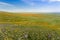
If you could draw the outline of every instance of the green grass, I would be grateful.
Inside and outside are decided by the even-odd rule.
[[[16,13],[2,12],[0,12],[0,40],[60,40],[60,14],[52,14],[54,13],[48,14],[28,14],[20,13],[22,14]],[[27,16],[28,15],[30,16]]]

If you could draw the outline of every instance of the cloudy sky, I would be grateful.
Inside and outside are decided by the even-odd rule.
[[[0,11],[4,11],[17,12],[60,12],[60,0],[0,0]]]

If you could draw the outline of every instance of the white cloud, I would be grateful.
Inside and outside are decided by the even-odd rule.
[[[40,5],[38,6],[43,5],[39,3],[41,2],[46,2],[50,4],[53,3],[57,2],[55,3],[58,4],[59,4],[60,0],[22,0],[23,2],[31,6],[32,7],[37,6]]]
[[[50,0],[48,1],[55,2],[60,2],[60,0]]]
[[[4,11],[11,12],[22,12],[23,10],[19,8],[14,5],[4,2],[0,2],[0,11]]]
[[[5,6],[13,6],[13,5],[8,3],[2,2],[0,2],[0,6],[4,5]]]
[[[54,2],[58,1],[59,3],[60,0],[23,0],[21,1],[28,2],[39,2],[43,1],[41,2],[48,1],[54,1]]]
[[[16,6],[5,2],[0,2],[0,11],[10,11],[11,12],[19,10]]]
[[[39,7],[37,9],[33,8],[29,9],[30,8],[26,9],[22,9],[18,8],[11,4],[3,2],[0,2],[0,10],[3,11],[16,12],[60,12],[60,6],[58,7],[59,6],[55,7],[55,6],[52,7],[48,6],[50,7],[45,6],[41,7],[43,8]],[[25,0],[27,1],[23,0],[24,2],[30,5],[34,6],[36,3],[33,1],[42,1],[40,0]],[[49,1],[56,2],[56,1],[49,0]],[[44,1],[46,0],[41,0]],[[57,0],[59,1],[60,1],[60,0]]]
[[[36,3],[37,1],[41,1],[42,0],[21,0],[24,2],[29,5],[33,6],[37,4]]]

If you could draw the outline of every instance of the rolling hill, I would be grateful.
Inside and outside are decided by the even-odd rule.
[[[41,14],[37,13],[39,14],[35,13],[36,14],[32,13],[19,13],[5,12],[0,12],[0,37],[1,35],[0,40],[60,40],[60,14],[58,13],[53,14],[55,13],[42,13],[44,14],[40,13]],[[27,36],[27,37],[26,38],[26,36]]]

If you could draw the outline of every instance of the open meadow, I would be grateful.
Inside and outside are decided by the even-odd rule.
[[[0,12],[0,40],[60,40],[60,14],[58,13],[53,14],[55,13],[39,13],[41,14],[37,13],[39,14],[35,13],[36,14],[32,13],[16,13],[4,12]]]

